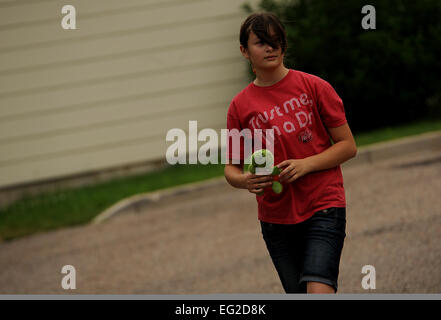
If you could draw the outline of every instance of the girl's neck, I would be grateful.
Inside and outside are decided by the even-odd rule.
[[[281,80],[286,76],[289,71],[290,70],[283,65],[282,64],[279,68],[271,70],[256,70],[256,79],[254,80],[254,84],[258,86],[270,86],[276,83]]]

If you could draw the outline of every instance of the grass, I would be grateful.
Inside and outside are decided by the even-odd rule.
[[[20,199],[8,207],[0,209],[0,240],[9,240],[42,231],[46,231],[68,226],[78,225],[90,222],[96,215],[120,200],[132,195],[157,190],[191,182],[203,180],[223,175],[223,165],[180,165],[137,176],[118,179],[90,186],[74,189],[61,190],[37,196],[30,196]]]
[[[435,119],[431,120],[425,120],[409,124],[402,125],[398,126],[392,126],[379,129],[354,135],[355,140],[358,147],[380,142],[406,137],[428,132],[433,131],[441,130],[441,119]]]
[[[120,200],[132,195],[170,187],[178,185],[207,179],[223,175],[223,164],[216,165],[184,165],[174,166],[143,175],[112,180],[108,182],[82,188],[61,190],[37,196],[25,197],[4,208],[0,209],[0,240],[9,240],[39,232],[88,223],[98,214]],[[370,144],[441,129],[441,119],[439,120],[428,120],[401,126],[391,127],[355,135],[355,139],[358,147]]]

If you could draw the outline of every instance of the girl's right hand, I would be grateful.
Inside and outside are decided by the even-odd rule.
[[[251,172],[247,172],[243,175],[245,175],[245,189],[248,189],[249,192],[256,194],[261,193],[264,189],[265,188],[271,186],[273,182],[273,176],[271,175],[257,175],[251,173]]]

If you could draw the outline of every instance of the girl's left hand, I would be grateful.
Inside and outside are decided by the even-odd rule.
[[[277,165],[280,169],[284,168],[279,176],[279,181],[282,183],[290,183],[305,175],[311,171],[308,160],[304,159],[289,159],[284,161],[283,161]]]

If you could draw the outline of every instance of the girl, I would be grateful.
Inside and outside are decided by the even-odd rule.
[[[227,181],[234,187],[244,189],[255,194],[258,204],[258,212],[263,238],[286,293],[336,293],[340,259],[346,232],[346,201],[340,164],[355,156],[357,151],[355,142],[347,122],[342,101],[329,83],[319,77],[296,70],[286,68],[283,61],[287,46],[285,29],[278,17],[270,13],[254,13],[243,22],[240,32],[240,49],[243,56],[250,61],[256,78],[232,99],[227,115],[227,129],[242,129],[274,129],[274,162],[282,171],[279,177],[284,189],[279,195],[271,191],[272,176],[243,173],[244,156],[242,147],[240,154],[229,153],[228,160],[239,160],[241,165],[227,164],[224,173]],[[263,197],[256,195],[265,189]]]

